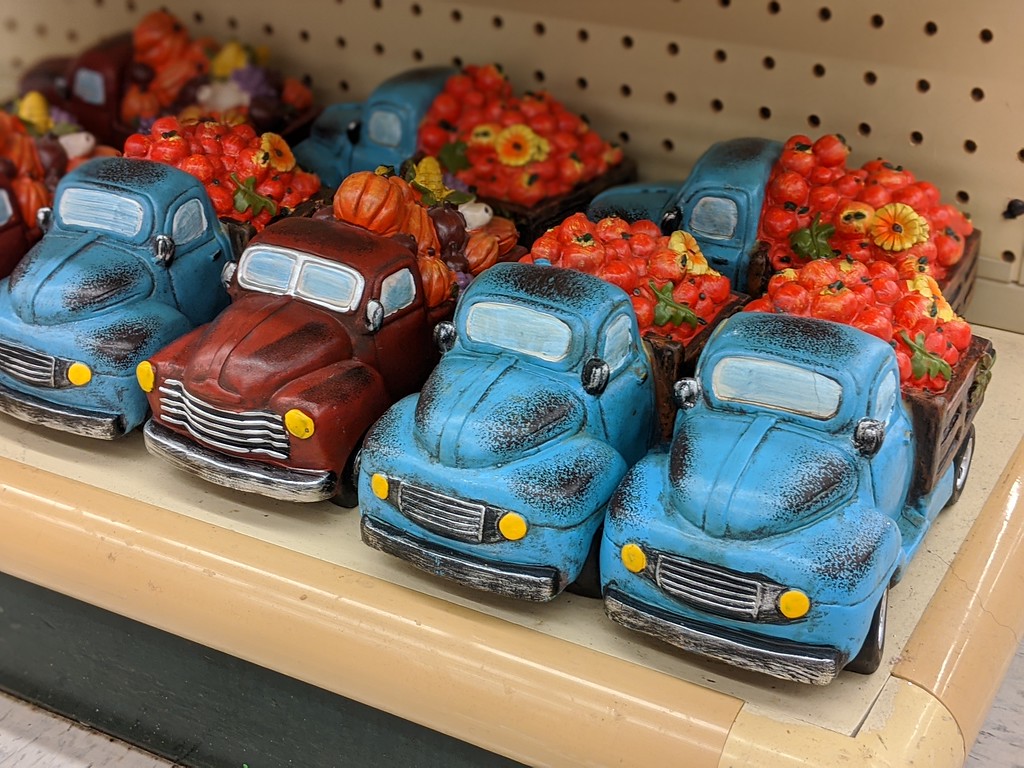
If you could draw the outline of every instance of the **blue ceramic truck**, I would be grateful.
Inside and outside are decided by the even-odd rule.
[[[0,284],[0,411],[22,420],[91,437],[113,439],[141,424],[148,410],[146,397],[135,381],[136,364],[199,324],[209,321],[229,302],[219,274],[232,255],[231,243],[216,216],[201,181],[164,163],[103,157],[83,165],[60,180],[52,209],[42,216],[47,233]]]
[[[358,477],[362,536],[366,544],[408,561],[422,569],[480,589],[531,600],[549,600],[580,578],[586,564],[596,569],[598,534],[608,499],[629,466],[647,452],[656,429],[653,370],[642,345],[630,298],[619,288],[587,274],[543,265],[497,264],[477,277],[460,299],[453,323],[442,323],[436,334],[445,354],[419,394],[400,400],[370,431],[363,446]]]
[[[982,400],[992,361],[992,344],[975,336],[945,393],[901,393],[895,355],[890,345],[857,329],[818,319],[744,312],[723,322],[703,350],[695,377],[676,383],[678,413],[670,449],[653,451],[630,470],[610,502],[601,544],[600,567],[606,610],[612,619],[699,655],[782,678],[824,685],[845,668],[867,674],[879,667],[884,642],[888,591],[900,578],[939,511],[958,498],[966,481],[974,446],[973,417]]]

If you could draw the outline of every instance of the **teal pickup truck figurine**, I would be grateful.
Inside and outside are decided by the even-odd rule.
[[[699,655],[785,679],[827,684],[843,669],[869,674],[880,666],[885,636],[888,591],[901,577],[939,511],[958,498],[966,482],[975,443],[973,418],[982,401],[992,359],[992,344],[975,336],[944,394],[910,390],[901,396],[896,358],[890,345],[853,327],[818,319],[750,312],[733,316],[720,325],[701,354],[695,378],[681,380],[675,387],[679,409],[670,449],[654,451],[630,469],[611,501],[604,527],[600,564],[606,610],[612,619]]]
[[[495,265],[476,277],[460,300],[453,323],[441,323],[437,335],[445,354],[419,394],[401,400],[371,429],[363,446],[358,477],[362,538],[368,545],[411,562],[414,566],[476,588],[528,600],[549,600],[577,580],[580,591],[596,590],[597,538],[608,499],[629,466],[646,453],[656,433],[654,374],[642,344],[630,299],[620,288],[584,273],[547,266],[513,263]]]
[[[45,234],[0,286],[0,411],[29,422],[90,437],[113,439],[141,424],[149,410],[146,397],[136,383],[135,368],[139,362],[198,325],[211,320],[229,301],[221,279],[222,267],[232,259],[232,246],[215,213],[201,181],[162,162],[104,157],[87,162],[61,179],[52,210],[42,212]]]

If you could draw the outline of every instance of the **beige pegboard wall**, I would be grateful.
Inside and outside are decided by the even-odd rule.
[[[3,0],[0,12],[0,80],[11,90],[21,68],[43,56],[76,51],[105,35],[127,29],[149,9],[167,6],[194,33],[270,46],[274,62],[287,72],[308,76],[322,102],[363,98],[383,77],[420,64],[501,62],[518,90],[546,88],[589,119],[607,137],[618,140],[639,163],[643,178],[683,177],[700,151],[717,139],[759,134],[781,139],[796,133],[844,133],[857,163],[881,155],[940,185],[945,198],[966,210],[983,233],[979,287],[968,315],[973,321],[1024,332],[1022,262],[1024,258],[1024,221],[1001,216],[1011,198],[1024,198],[1024,50],[1018,39],[1024,12],[1017,0],[866,2],[862,0],[630,0],[518,0],[501,4],[493,0],[338,0],[159,2],[144,0]]]

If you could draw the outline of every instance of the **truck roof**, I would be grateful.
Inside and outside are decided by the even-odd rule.
[[[585,318],[590,317],[599,322],[616,306],[629,300],[620,288],[597,277],[574,270],[538,265],[515,263],[499,263],[489,268],[476,277],[470,287],[475,297],[481,294],[503,295],[515,299],[525,297],[558,313],[563,313],[568,310]]]
[[[373,91],[366,102],[367,106],[383,101],[390,103],[398,102],[409,106],[416,115],[424,115],[436,96],[443,88],[448,78],[459,70],[452,67],[435,66],[416,68],[401,72],[379,84]]]
[[[774,164],[778,159],[782,150],[782,144],[775,140],[749,137],[726,140],[713,144],[699,157],[687,179],[686,186],[719,186],[738,187],[751,190],[763,188]]]
[[[891,346],[880,339],[852,326],[815,318],[757,312],[741,312],[725,321],[709,342],[701,359],[701,363],[727,356],[765,356],[778,358],[830,373],[839,381],[849,381],[851,377],[872,376],[888,361],[895,365]]]
[[[415,256],[411,250],[394,239],[373,233],[366,229],[331,219],[288,217],[272,224],[250,241],[249,247],[265,244],[293,249],[356,267],[368,278],[389,271],[398,263],[412,264]]]
[[[164,163],[142,159],[111,157],[90,160],[64,176],[60,182],[57,194],[65,187],[78,186],[85,183],[119,191],[126,191],[152,198],[158,195],[164,200],[172,200],[183,193],[201,186],[200,182],[192,175]]]

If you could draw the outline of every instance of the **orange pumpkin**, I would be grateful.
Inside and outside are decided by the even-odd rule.
[[[25,176],[37,179],[43,177],[43,168],[34,141],[30,136],[20,133],[12,133],[7,136],[6,142],[0,149],[0,154],[9,159],[14,163],[19,177]]]
[[[495,264],[499,256],[499,241],[496,236],[479,228],[479,230],[470,231],[465,251],[465,255],[468,262],[470,274],[476,276],[485,269]]]
[[[123,122],[130,125],[134,124],[140,119],[154,117],[160,113],[160,103],[157,97],[153,92],[143,89],[136,84],[131,84],[126,91],[121,101],[121,118]]]
[[[455,275],[441,259],[429,256],[418,256],[417,261],[420,272],[426,301],[429,308],[438,306],[453,296],[456,290],[456,282]]]
[[[514,222],[510,219],[498,216],[493,216],[489,222],[478,230],[494,236],[498,242],[498,256],[503,255],[517,245],[519,233]]]
[[[417,253],[421,256],[439,256],[440,247],[435,227],[426,208],[413,202],[407,206],[405,216],[399,225],[398,231],[411,235],[415,238],[417,245]]]
[[[42,207],[52,205],[52,196],[45,184],[41,181],[24,176],[20,176],[10,182],[18,202],[24,221],[30,226],[35,226],[37,210]]]
[[[167,107],[173,103],[184,86],[195,77],[201,75],[206,71],[206,67],[188,58],[179,58],[165,64],[158,69],[150,85],[150,89],[162,107]]]
[[[166,11],[158,10],[148,14],[140,20],[133,31],[133,46],[135,59],[156,69],[163,65],[183,56],[189,45],[189,35],[178,19]]]
[[[298,79],[291,77],[286,77],[283,82],[281,96],[281,102],[292,107],[298,112],[302,112],[310,108],[313,103],[313,97],[309,88]]]
[[[338,188],[333,199],[333,211],[336,218],[386,236],[397,233],[405,216],[406,206],[402,191],[388,179],[371,171],[363,171],[349,175]]]

